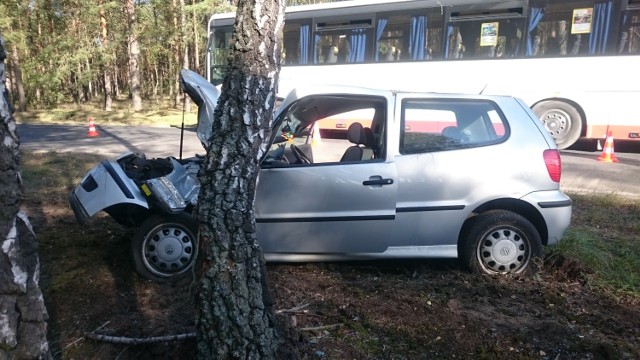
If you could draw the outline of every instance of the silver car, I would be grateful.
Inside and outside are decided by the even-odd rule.
[[[258,239],[268,261],[318,261],[352,259],[423,258],[458,258],[463,267],[475,272],[494,274],[528,272],[535,269],[534,259],[541,256],[543,245],[554,245],[560,240],[570,222],[572,202],[559,188],[561,164],[556,145],[537,118],[523,102],[513,97],[498,96],[416,93],[327,86],[293,90],[276,111],[270,149],[262,161],[255,205]],[[70,196],[70,202],[80,223],[104,210],[121,224],[135,227],[132,249],[136,270],[144,277],[159,281],[186,276],[197,259],[196,221],[190,216],[199,195],[198,174],[202,159],[146,159],[142,154],[125,154],[115,160],[104,161],[88,173]],[[199,107],[198,135],[206,148],[210,134],[213,110],[217,101],[218,90],[192,71],[182,70],[182,86]],[[318,124],[337,120],[348,125],[347,131],[328,137],[320,133]]]

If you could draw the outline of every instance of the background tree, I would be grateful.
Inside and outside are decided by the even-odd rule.
[[[132,107],[134,111],[140,111],[142,107],[142,101],[140,93],[140,78],[139,63],[140,48],[137,36],[135,7],[133,0],[124,0],[125,4],[124,8],[126,13],[128,29],[128,47],[129,73],[130,94],[132,102]]]
[[[276,329],[273,305],[267,285],[264,258],[255,236],[255,215],[253,206],[260,160],[265,152],[274,107],[282,48],[282,32],[285,0],[244,0],[239,2],[228,62],[229,70],[223,81],[222,90],[214,116],[213,133],[204,163],[198,209],[200,249],[205,257],[196,300],[198,356],[203,359],[275,359],[280,337]]]
[[[108,110],[109,91],[115,100],[122,100],[121,93],[131,93],[133,103],[170,97],[177,107],[182,105],[177,79],[180,68],[186,65],[200,74],[204,73],[204,55],[206,49],[209,19],[213,14],[234,11],[236,1],[216,0],[83,1],[77,0],[52,1],[48,0],[0,1],[0,29],[6,36],[9,89],[18,111],[54,108],[60,104],[75,101],[79,108],[87,102],[104,96],[105,106]],[[129,47],[129,43],[138,45],[137,80],[130,72],[130,48],[135,56],[135,46]],[[290,0],[290,4],[319,3],[325,0]],[[135,35],[136,42],[132,43],[131,35]],[[132,15],[136,23],[129,23]]]
[[[100,17],[100,44],[102,68],[103,75],[104,111],[112,111],[112,87],[108,53],[109,49],[109,35],[105,9],[100,5],[99,13]]]
[[[0,136],[3,140],[0,146],[0,315],[0,359],[50,359],[47,337],[47,314],[39,284],[39,260],[37,252],[37,242],[27,216],[18,209],[22,198],[22,186],[19,173],[19,140],[15,131],[16,125],[12,115],[13,110],[9,102],[8,93],[5,87],[5,61],[6,56],[4,39],[0,32]]]

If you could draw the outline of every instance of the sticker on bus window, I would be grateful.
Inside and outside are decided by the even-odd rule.
[[[571,31],[571,34],[583,34],[591,32],[591,27],[593,12],[593,8],[585,8],[581,9],[574,9],[573,12]]]
[[[480,46],[496,46],[498,42],[498,32],[499,22],[493,22],[489,23],[481,23],[481,37]]]

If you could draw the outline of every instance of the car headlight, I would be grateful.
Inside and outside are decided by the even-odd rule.
[[[141,187],[144,192],[147,196],[155,195],[164,209],[169,212],[182,212],[186,207],[186,203],[174,185],[165,177],[161,177],[148,180]]]

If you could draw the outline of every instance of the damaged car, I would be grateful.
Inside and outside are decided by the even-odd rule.
[[[520,99],[506,96],[467,95],[404,92],[337,86],[296,88],[282,102],[274,116],[270,148],[262,160],[255,202],[257,237],[268,261],[290,262],[412,258],[458,258],[462,266],[474,272],[490,274],[533,272],[543,246],[558,244],[570,222],[572,202],[560,189],[561,159],[555,143],[538,119]],[[198,155],[184,160],[173,157],[148,159],[142,154],[129,153],[112,160],[104,160],[88,173],[71,193],[69,200],[78,221],[83,223],[103,210],[120,224],[134,229],[131,250],[136,271],[148,280],[163,281],[189,276],[198,258],[197,224],[191,213],[198,202],[199,174],[204,159]],[[181,70],[182,87],[198,106],[198,137],[206,148],[211,137],[213,116],[219,93],[214,86],[192,71]],[[346,136],[329,138],[320,136],[318,122],[337,119],[350,124]]]

